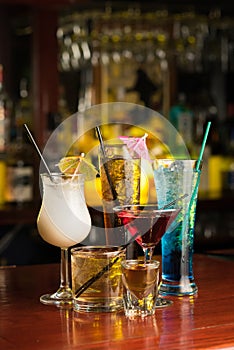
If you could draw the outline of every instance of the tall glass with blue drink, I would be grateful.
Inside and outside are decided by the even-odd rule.
[[[197,169],[197,160],[192,160],[157,159],[154,163],[154,177],[159,208],[180,197],[186,195],[183,199],[180,200],[175,204],[182,209],[176,219],[162,238],[162,282],[160,288],[160,294],[167,295],[194,295],[197,291],[197,286],[194,280],[193,271],[193,257],[194,229],[196,213],[197,196],[200,179],[200,175],[201,169]]]

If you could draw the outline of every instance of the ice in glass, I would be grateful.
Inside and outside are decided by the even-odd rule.
[[[123,308],[122,291],[121,266],[121,262],[125,256],[125,251],[120,249],[119,247],[95,246],[88,246],[84,247],[73,248],[71,251],[72,277],[72,286],[74,298],[74,311],[81,311],[110,312],[119,310]],[[95,279],[91,285],[83,291],[82,295],[76,296],[77,291],[89,280],[98,274],[104,267],[106,270],[99,278]],[[114,262],[113,265],[110,263]]]
[[[100,170],[103,206],[104,214],[104,221],[106,236],[106,240],[107,244],[118,245],[124,244],[126,241],[124,230],[120,227],[121,223],[117,216],[113,211],[114,206],[122,204],[138,204],[140,200],[140,188],[141,166],[141,157],[135,153],[130,151],[125,144],[119,144],[109,145],[105,145],[105,159],[100,151]]]

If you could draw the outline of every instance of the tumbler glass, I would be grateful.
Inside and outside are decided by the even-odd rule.
[[[105,144],[105,155],[100,150],[99,154],[100,174],[101,179],[102,199],[103,205],[106,240],[107,245],[120,245],[125,244],[127,240],[126,233],[122,225],[120,220],[113,209],[116,205],[139,204],[140,200],[140,189],[141,167],[141,157],[136,152],[132,151],[124,144]]]
[[[73,305],[74,311],[99,312],[110,312],[117,311],[123,308],[123,291],[121,275],[121,262],[125,257],[125,250],[119,247],[101,246],[86,246],[82,247],[74,248],[71,251],[72,286],[73,294]],[[83,293],[78,293],[83,287]],[[91,279],[92,283],[88,283]]]

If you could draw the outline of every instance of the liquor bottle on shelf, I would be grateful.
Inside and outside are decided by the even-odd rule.
[[[15,111],[15,123],[18,125],[25,123],[30,127],[28,128],[32,128],[32,106],[29,95],[28,81],[25,77],[20,80],[19,91],[19,99],[16,104]]]
[[[209,198],[217,199],[222,196],[222,189],[223,183],[222,185],[223,179],[222,181],[223,172],[226,166],[226,159],[223,142],[221,135],[222,123],[219,117],[218,109],[215,103],[211,103],[207,110],[207,122],[209,121],[211,122],[211,126],[209,134],[206,145],[206,148],[210,148],[210,153],[208,159],[208,186]],[[206,128],[206,125],[203,127]]]
[[[186,95],[182,92],[178,94],[178,100],[176,105],[172,106],[169,112],[169,117],[170,121],[173,125],[178,131],[182,137],[186,145],[190,151],[193,149],[193,143],[194,121],[194,114],[191,110],[187,105],[186,100]]]
[[[4,88],[3,71],[3,67],[0,63],[0,152],[1,154],[5,153],[6,149],[6,146],[9,140],[9,134],[11,118],[12,108],[13,105],[12,102]]]
[[[22,79],[20,83],[20,98],[15,109],[15,124],[11,136],[11,140],[7,146],[6,159],[6,177],[7,179],[6,184],[5,199],[7,203],[22,205],[31,202],[33,199],[33,182],[34,174],[33,153],[32,146],[26,136],[23,128],[23,124],[26,123],[30,126],[32,119],[32,111],[28,93],[26,80]]]
[[[11,118],[12,108],[12,102],[4,88],[3,71],[3,67],[0,63],[0,204],[4,204],[5,200],[5,194],[4,196],[6,181],[6,148],[9,141],[10,129]]]
[[[23,134],[24,130],[22,125],[18,125],[16,129],[16,134],[15,139],[10,142],[7,148],[6,165],[6,173],[7,177],[6,186],[5,199],[7,203],[15,204],[20,205],[33,201],[33,175],[34,171],[32,147],[27,141]]]
[[[223,123],[222,135],[222,139],[224,146],[224,150],[226,157],[226,166],[223,170],[222,176],[223,184],[223,188],[225,195],[232,195],[233,197],[234,191],[234,101],[228,101],[227,106],[227,114],[226,118]]]
[[[5,194],[6,176],[6,166],[5,155],[0,153],[0,205],[3,205],[5,202]]]

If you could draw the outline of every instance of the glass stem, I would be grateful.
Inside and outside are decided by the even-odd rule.
[[[150,262],[152,259],[154,248],[155,247],[152,247],[148,248],[144,248],[144,257],[145,263]]]
[[[60,288],[65,289],[69,289],[70,287],[70,280],[68,266],[68,249],[66,248],[61,248],[61,256],[60,273]]]

